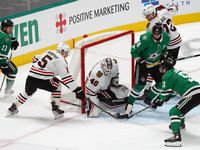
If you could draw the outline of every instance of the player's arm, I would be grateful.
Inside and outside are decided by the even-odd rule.
[[[141,52],[146,49],[148,44],[145,43],[145,39],[146,41],[148,37],[146,35],[141,37],[140,36],[140,41],[139,41],[132,46],[131,50],[131,54],[134,58],[136,61],[140,59],[141,59],[141,57],[140,52]]]
[[[60,60],[55,61],[56,68],[58,68],[57,71],[60,76],[63,83],[68,87],[69,87],[72,92],[75,92],[76,96],[76,98],[81,99],[79,100],[83,100],[85,99],[85,95],[81,87],[77,86],[77,85],[72,76],[69,72],[68,68],[68,64],[66,63],[64,59],[60,59]]]
[[[85,88],[86,98],[88,98],[94,102],[96,102],[98,99],[97,94],[98,96],[98,92],[100,91],[100,84],[101,84],[98,78],[99,76],[101,79],[102,75],[100,72],[95,73],[91,71],[90,74],[86,79],[86,84]]]

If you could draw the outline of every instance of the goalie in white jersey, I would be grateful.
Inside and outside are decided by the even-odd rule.
[[[68,55],[70,52],[70,48],[67,44],[63,43],[59,43],[57,47],[57,51],[49,50],[39,55],[34,56],[33,60],[33,64],[29,72],[27,79],[26,78],[25,90],[19,94],[16,98],[16,99],[12,105],[8,110],[8,116],[13,115],[18,113],[18,108],[23,104],[39,89],[45,90],[51,92],[52,106],[52,111],[55,119],[57,119],[63,117],[63,115],[64,111],[59,109],[59,105],[61,97],[61,83],[54,77],[59,75],[60,76],[62,81],[66,86],[70,88],[70,90],[76,93],[76,97],[80,99],[80,100],[84,100],[85,95],[81,87],[78,87],[68,70],[68,65],[65,59]]]
[[[163,27],[163,31],[167,32],[169,34],[170,38],[170,42],[168,46],[167,47],[169,54],[175,59],[179,58],[178,57],[179,50],[182,43],[182,39],[176,27],[172,21],[172,17],[173,17],[177,14],[178,10],[178,6],[174,4],[168,5],[170,6],[165,7],[161,5],[157,7],[156,7],[151,4],[145,6],[142,13],[143,13],[143,15],[149,22],[146,27],[146,32],[150,32],[155,24],[159,22],[162,23]],[[140,100],[147,98],[147,96],[150,90],[150,86],[151,86],[153,80],[151,76],[148,76],[147,81],[147,82],[144,93],[145,94],[140,97],[137,98]],[[157,89],[154,89],[154,91],[157,91]],[[155,88],[153,85],[152,88]]]
[[[128,95],[128,91],[129,91],[127,87],[123,85],[119,85],[119,76],[118,63],[116,59],[106,58],[96,64],[92,69],[86,79],[85,89],[86,97],[87,98],[94,103],[99,106],[99,101],[108,108],[111,109],[119,107],[124,106],[127,104]],[[87,112],[87,116],[89,117],[98,116],[100,112],[99,108],[96,107],[90,103],[89,104],[89,109]]]

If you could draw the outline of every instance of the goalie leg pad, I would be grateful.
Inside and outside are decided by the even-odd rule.
[[[111,86],[110,89],[115,95],[117,99],[122,99],[127,97],[129,92],[129,89],[124,85],[118,85],[120,86],[116,87]]]

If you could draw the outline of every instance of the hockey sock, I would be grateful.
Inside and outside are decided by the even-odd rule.
[[[145,90],[149,90],[152,84],[153,80],[153,78],[149,75],[148,75],[146,83]]]
[[[169,113],[171,122],[171,128],[173,132],[174,133],[178,133],[178,132],[180,128],[181,120],[180,116],[183,114],[179,111],[181,110],[179,110],[175,107],[173,107],[170,111]]]
[[[154,85],[152,87],[148,95],[149,98],[152,99],[153,99],[159,94],[162,84],[163,83],[159,82]]]
[[[133,89],[132,89],[128,99],[128,103],[131,104],[133,104],[137,98],[138,98],[140,93],[144,87],[144,85],[140,85],[136,84]]]

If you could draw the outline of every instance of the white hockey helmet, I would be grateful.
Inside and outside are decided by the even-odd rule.
[[[112,59],[110,58],[106,58],[101,61],[101,66],[105,74],[106,75],[111,74],[111,71],[113,67]]]
[[[61,53],[62,49],[66,55],[67,51],[69,56],[70,54],[70,48],[68,44],[64,43],[59,43],[57,47],[57,51],[60,53]]]
[[[153,19],[154,15],[155,17],[156,11],[155,7],[151,4],[147,5],[144,7],[142,14],[143,12],[143,16],[145,16],[145,17],[150,14]],[[153,13],[154,13],[154,14],[153,15]]]

